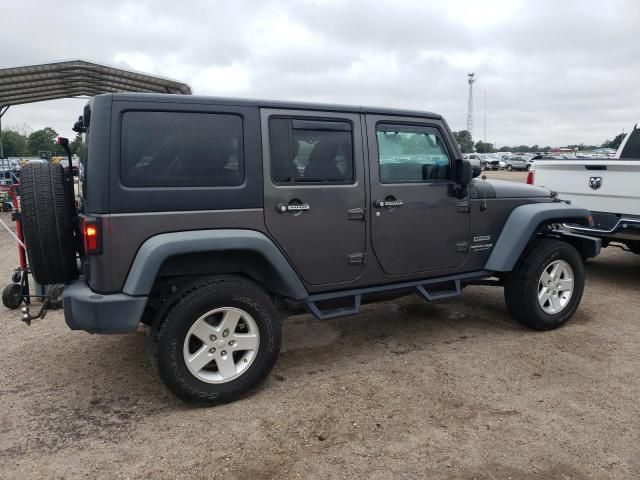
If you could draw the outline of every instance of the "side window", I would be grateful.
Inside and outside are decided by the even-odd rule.
[[[449,179],[450,159],[444,141],[436,128],[430,127],[403,125],[379,124],[376,128],[379,157],[379,173],[381,183],[395,183],[418,182],[445,180]]]
[[[243,139],[242,120],[240,116],[232,114],[130,111],[123,113],[121,131],[121,180],[124,185],[132,187],[211,187],[234,186],[242,184],[244,176]]]
[[[275,184],[294,184],[315,183],[346,184],[354,182],[352,125],[345,121],[307,120],[278,117],[269,119],[269,132],[271,163],[271,176]]]

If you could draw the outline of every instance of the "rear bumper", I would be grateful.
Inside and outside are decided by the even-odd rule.
[[[640,240],[640,218],[618,217],[611,214],[602,214],[594,213],[594,219],[602,217],[604,221],[597,222],[595,227],[588,227],[577,225],[566,225],[571,231],[597,237],[621,240]]]
[[[92,333],[102,333],[106,334],[127,333],[135,331],[140,321],[147,302],[147,297],[136,297],[120,293],[104,295],[93,292],[82,278],[66,285],[63,296],[64,314],[67,325],[73,330],[82,330]]]

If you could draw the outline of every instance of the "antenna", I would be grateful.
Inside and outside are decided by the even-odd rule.
[[[468,99],[467,127],[467,132],[468,130],[470,134],[473,139],[473,85],[476,81],[475,77],[475,73],[468,73],[469,94]]]

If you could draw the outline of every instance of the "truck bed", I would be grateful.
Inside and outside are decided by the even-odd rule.
[[[546,187],[558,192],[561,199],[571,201],[573,205],[585,208],[595,212],[605,212],[624,215],[640,215],[640,159],[627,159],[595,158],[593,159],[540,160],[535,161],[534,174],[534,184]]]

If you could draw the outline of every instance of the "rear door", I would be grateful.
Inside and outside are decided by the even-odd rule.
[[[365,196],[362,133],[360,116],[355,114],[262,109],[261,114],[263,138],[264,178],[264,212],[267,229],[306,282],[313,285],[335,284],[354,281],[364,270],[365,234]]]
[[[371,184],[371,221],[373,249],[384,271],[392,275],[413,274],[421,272],[441,272],[458,266],[466,260],[469,228],[469,205],[466,199],[461,200],[452,195],[454,150],[447,140],[447,131],[442,121],[417,118],[393,117],[368,115],[366,120]]]
[[[521,169],[526,169],[527,165],[527,161],[525,157],[518,157],[518,168]]]

